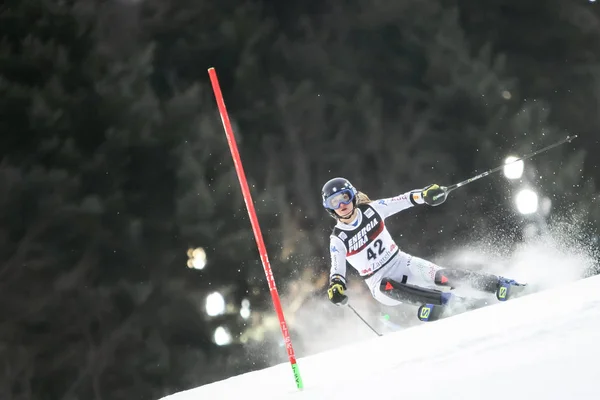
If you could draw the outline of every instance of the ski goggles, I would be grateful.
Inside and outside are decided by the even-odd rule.
[[[324,201],[324,207],[334,210],[338,209],[342,204],[345,205],[351,203],[354,198],[354,194],[352,190],[348,189],[347,188],[328,197]]]

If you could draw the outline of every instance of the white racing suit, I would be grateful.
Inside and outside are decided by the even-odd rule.
[[[388,217],[415,205],[424,203],[419,191],[413,191],[391,198],[375,200],[368,204],[361,204],[357,206],[357,216],[353,224],[346,224],[338,221],[330,237],[330,249],[331,263],[330,278],[335,276],[345,282],[346,270],[346,263],[356,269],[370,289],[373,296],[380,303],[391,306],[402,303],[385,295],[380,289],[380,283],[383,278],[389,278],[398,282],[406,283],[429,288],[434,287],[436,272],[442,268],[426,260],[408,254],[400,250],[385,226],[384,220]]]

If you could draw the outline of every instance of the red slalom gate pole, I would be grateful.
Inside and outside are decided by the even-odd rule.
[[[255,238],[274,305],[280,324],[281,330],[286,346],[288,357],[291,364],[295,379],[296,384],[298,389],[303,389],[303,384],[298,365],[295,356],[290,335],[285,319],[277,289],[259,224],[243,167],[221,90],[215,69],[211,67],[208,71],[225,132],[233,159],[236,171],[250,219]]]

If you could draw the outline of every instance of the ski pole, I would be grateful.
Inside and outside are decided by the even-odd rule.
[[[379,336],[382,336],[382,334],[376,331],[360,314],[349,304],[346,305],[361,319],[361,320],[364,324],[370,328],[373,332]]]
[[[579,135],[568,136],[560,141],[536,151],[511,161],[495,168],[491,169],[473,177],[458,183],[452,185],[447,187],[443,187],[446,193],[442,193],[436,196],[434,196],[434,200],[437,200],[437,198],[454,190],[460,187],[484,177],[490,174],[498,171],[502,169],[506,166],[512,164],[516,162],[525,160],[554,148],[567,142],[571,143],[570,142],[575,139]]]

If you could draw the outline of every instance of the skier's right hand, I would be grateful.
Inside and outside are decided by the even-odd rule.
[[[446,188],[442,186],[436,184],[432,184],[423,189],[422,193],[422,197],[425,203],[431,206],[437,206],[445,202],[447,195]]]
[[[332,277],[329,286],[327,293],[330,301],[338,306],[347,304],[348,298],[344,293],[346,289],[346,286],[342,279],[336,277]]]

